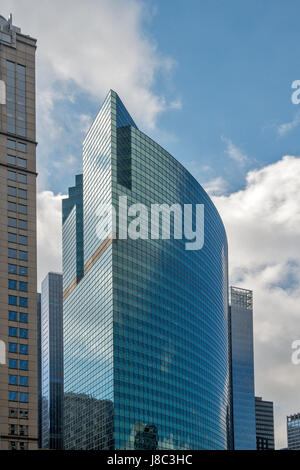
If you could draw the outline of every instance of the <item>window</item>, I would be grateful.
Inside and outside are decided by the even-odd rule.
[[[7,155],[7,163],[12,165],[16,165],[16,157],[11,155]]]
[[[20,392],[20,397],[19,401],[22,403],[28,403],[28,393],[24,392]]]
[[[19,417],[20,419],[24,419],[28,420],[29,413],[28,410],[20,409],[19,412]]]
[[[18,385],[18,376],[16,375],[9,375],[9,385]]]
[[[28,345],[20,344],[19,347],[19,353],[23,355],[28,355]]]
[[[22,276],[27,276],[28,274],[28,269],[27,267],[19,266],[19,275]]]
[[[8,211],[15,212],[16,212],[16,204],[11,202],[8,202]]]
[[[19,244],[26,246],[27,246],[27,236],[19,235],[18,240]]]
[[[26,425],[20,425],[19,430],[20,437],[21,436],[27,436],[28,434],[28,426]]]
[[[12,181],[16,181],[17,179],[16,172],[10,171],[12,170],[7,170],[7,175],[8,179]]]
[[[27,160],[22,158],[18,158],[17,160],[18,166],[22,167],[23,168],[27,168]]]
[[[17,288],[17,281],[15,280],[10,280],[9,278],[8,283],[8,288],[14,290],[18,289]]]
[[[20,376],[19,379],[19,385],[21,386],[28,387],[28,377],[26,376]]]
[[[18,220],[18,228],[21,230],[27,230],[27,221],[23,220]]]
[[[8,312],[9,316],[9,321],[17,321],[17,312],[13,311],[10,311]]]
[[[9,347],[8,349],[10,353],[17,353],[18,351],[18,344],[16,343],[9,343]]]
[[[9,217],[8,218],[8,226],[14,228],[18,227],[17,226],[17,219]]]
[[[11,274],[17,274],[17,266],[12,264],[8,264],[8,273]]]
[[[26,442],[20,442],[20,450],[28,450],[28,443]]]
[[[28,299],[23,297],[19,297],[19,306],[27,308],[28,306]]]
[[[28,323],[28,314],[24,313],[20,313],[19,315],[19,319],[20,323]]]
[[[17,443],[14,441],[10,441],[9,444],[9,450],[13,450],[11,451],[17,450]]]
[[[29,330],[20,328],[19,333],[19,337],[24,339],[28,339],[28,331]]]
[[[25,144],[18,142],[17,145],[17,150],[20,152],[26,153],[27,149],[27,148],[26,144]]]
[[[18,392],[10,391],[9,392],[9,401],[17,402],[18,400]]]
[[[22,370],[28,370],[28,361],[22,360],[20,360],[19,365],[19,369]]]
[[[12,233],[8,233],[8,242],[13,243],[17,243],[17,235]]]
[[[9,369],[17,369],[18,367],[18,361],[15,359],[9,359],[8,362],[9,365]]]
[[[18,192],[18,197],[25,200],[27,199],[27,191],[22,189],[19,189]]]
[[[8,195],[12,197],[16,197],[17,195],[17,189],[15,187],[9,186],[8,187]]]
[[[14,249],[9,248],[8,251],[8,257],[11,258],[16,259],[17,257],[17,251]]]
[[[17,337],[18,335],[18,328],[13,327],[9,327],[9,336],[12,337]]]
[[[27,261],[28,257],[28,256],[27,252],[21,251],[19,251],[19,260],[26,261]]]
[[[18,212],[25,215],[27,214],[27,206],[19,204],[18,205]]]
[[[24,174],[18,173],[18,182],[23,184],[27,184],[27,176]]]
[[[16,306],[17,304],[17,297],[15,296],[9,295],[8,298],[8,304],[11,305]]]
[[[28,288],[27,282],[19,281],[19,290],[25,292],[27,292]]]
[[[10,150],[15,150],[16,148],[16,142],[12,140],[8,139],[7,140],[7,148],[12,149]]]
[[[17,428],[16,430],[17,426],[14,424],[9,424],[9,434],[12,435],[16,435],[17,433]]]
[[[17,418],[18,416],[18,409],[14,408],[9,408],[9,418]]]

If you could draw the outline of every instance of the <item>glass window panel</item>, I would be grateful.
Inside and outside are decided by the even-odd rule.
[[[26,267],[20,266],[19,269],[19,275],[22,276],[27,276],[28,274],[28,268]]]
[[[17,251],[14,249],[9,248],[8,251],[8,257],[11,258],[16,259],[17,257]]]
[[[16,176],[16,172],[15,172],[8,170],[7,172],[7,176],[9,180],[16,181],[17,177]]]
[[[8,164],[15,165],[16,165],[16,157],[11,155],[7,155],[7,160]]]
[[[12,233],[8,233],[8,242],[13,243],[17,243],[17,235]]]
[[[7,148],[14,150],[16,149],[16,142],[10,139],[7,139]]]
[[[17,188],[10,186],[8,186],[8,195],[14,197],[16,197],[17,193]]]
[[[27,199],[27,191],[22,189],[18,189],[18,197],[22,199],[26,199],[25,200]]]
[[[27,176],[23,174],[19,173],[18,174],[18,182],[25,184],[27,183]]]
[[[22,323],[28,323],[28,314],[24,313],[20,313],[19,316],[19,321]]]
[[[23,297],[19,297],[19,306],[27,308],[28,306],[28,299]]]
[[[8,314],[9,312],[9,321],[17,321],[17,312],[13,311],[9,311]]]
[[[9,217],[8,218],[8,226],[14,228],[18,227],[17,226],[17,219]]]
[[[17,297],[15,296],[9,295],[8,298],[8,304],[10,305],[17,306]]]
[[[18,158],[18,166],[19,166],[23,168],[27,168],[27,161],[26,159]]]

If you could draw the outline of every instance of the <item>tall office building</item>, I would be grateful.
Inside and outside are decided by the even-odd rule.
[[[41,389],[42,391],[41,372],[41,293],[38,293],[37,296],[37,347],[38,369],[38,449],[42,448],[41,436],[42,436],[42,394]]]
[[[64,352],[65,430],[65,449],[226,449],[229,402],[227,241],[222,221],[209,196],[184,167],[159,145],[139,130],[116,93],[110,90],[83,143],[83,178],[79,177],[67,200],[63,203]],[[194,205],[193,230],[195,230],[195,204],[204,205],[205,218],[203,249],[187,250],[186,239],[180,239],[180,210],[184,204]],[[136,234],[126,239],[127,217],[119,211],[116,226],[105,213],[104,206],[111,204],[117,209],[120,201],[125,205],[125,199],[129,208],[128,216],[131,223],[139,203],[143,204],[140,215],[140,234],[136,218],[130,228]],[[163,240],[159,233],[159,214],[152,227],[151,239],[147,239],[147,208],[154,204],[157,211],[176,203],[180,206],[173,210],[177,216],[164,215]],[[169,221],[172,233],[177,226],[176,236],[167,237]],[[85,403],[88,415],[82,416],[81,403]],[[188,211],[187,226],[191,226],[192,217]]]
[[[230,317],[231,359],[231,385],[232,407],[233,439],[234,450],[256,450],[256,444],[255,400],[254,383],[254,363],[253,340],[253,296],[252,291],[235,287],[231,287],[230,292],[231,296]]]
[[[256,425],[256,434],[257,450],[274,450],[274,421],[273,402],[268,401],[264,401],[261,397],[255,397],[255,403]]]
[[[288,445],[288,449],[291,450],[300,450],[300,415],[299,413],[297,414],[288,416],[287,419],[287,429]]]
[[[54,449],[61,450],[63,447],[63,298],[63,287],[61,274],[50,272],[46,277],[42,283],[41,304],[41,398],[42,402],[41,407],[41,444],[43,449]]]
[[[35,62],[36,40],[27,35],[22,34],[20,29],[12,25],[12,17],[8,20],[0,16],[0,307],[0,340],[4,341],[7,349],[7,363],[0,366],[0,441],[1,449],[36,449],[38,437],[37,351],[37,301],[36,268],[36,138],[35,111]]]

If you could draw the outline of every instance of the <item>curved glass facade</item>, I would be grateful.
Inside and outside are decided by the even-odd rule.
[[[229,415],[228,312],[227,246],[225,230],[219,215],[211,200],[201,186],[180,163],[154,141],[138,130],[116,93],[111,91],[89,131],[84,143],[83,186],[83,210],[84,278],[65,287],[64,313],[65,361],[65,449],[226,449]],[[204,204],[204,247],[196,252],[184,249],[186,240],[136,239],[98,240],[96,228],[102,223],[97,214],[97,207],[105,202],[118,206],[120,196],[127,196],[128,206],[139,203],[149,207],[153,204]],[[84,426],[79,430],[80,406],[74,406],[74,402],[81,403],[83,399],[94,403],[99,412],[84,419]],[[63,234],[63,250],[68,250],[69,231],[73,228],[64,217]],[[64,273],[72,272],[70,257],[65,257]]]

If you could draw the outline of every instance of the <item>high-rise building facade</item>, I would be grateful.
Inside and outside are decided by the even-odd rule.
[[[256,426],[256,434],[257,450],[274,450],[274,419],[273,402],[262,400],[262,397],[255,397],[255,404]]]
[[[298,414],[291,415],[287,417],[287,428],[288,448],[290,450],[300,450],[300,413],[296,413]]]
[[[42,282],[41,303],[41,398],[42,402],[41,407],[41,444],[43,449],[55,449],[59,450],[63,449],[63,289],[62,274],[50,272]]]
[[[232,408],[233,438],[234,450],[256,450],[256,444],[255,400],[254,383],[254,361],[253,338],[253,295],[252,291],[235,287],[231,287],[230,292],[231,301],[230,310],[231,361],[231,386]]]
[[[139,130],[116,93],[111,91],[106,98],[84,141],[83,148],[83,179],[82,192],[70,196],[71,203],[64,202],[63,213],[64,338],[65,442],[65,449],[226,449],[229,401],[227,241],[224,226],[212,201],[200,185],[181,164],[159,145]],[[129,204],[129,219],[139,203],[148,208],[152,205],[204,205],[204,247],[198,250],[187,250],[184,239],[153,237],[149,239],[144,232],[126,240],[121,213],[116,226],[111,226],[101,210],[108,205],[118,206],[121,198]],[[80,406],[69,408],[73,402],[70,397],[88,401],[99,410],[95,416],[95,426],[78,426],[78,422],[89,423],[88,417],[81,418]],[[74,249],[79,249],[84,255],[83,276],[79,275]],[[77,219],[79,208],[83,207],[81,224]],[[78,239],[83,228],[83,246]],[[148,216],[143,212],[141,216],[144,223]],[[106,229],[110,232],[106,238],[102,236]],[[174,217],[169,226],[174,229]],[[107,429],[112,430],[107,440]]]
[[[36,262],[36,137],[35,110],[35,62],[36,40],[27,35],[22,34],[20,29],[12,25],[12,17],[8,20],[0,16],[0,262],[0,339],[5,345],[7,353],[7,360],[5,364],[0,365],[0,441],[1,449],[36,449],[38,437],[37,349],[37,307]]]

